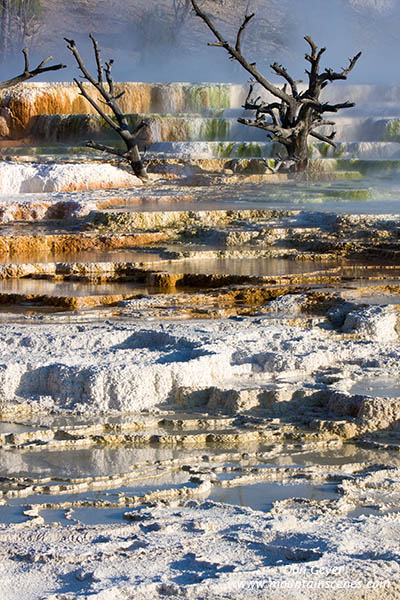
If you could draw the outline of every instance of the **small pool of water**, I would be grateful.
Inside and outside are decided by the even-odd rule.
[[[198,460],[205,452],[204,448],[187,450],[157,447],[133,447],[109,448],[101,446],[84,449],[70,450],[36,450],[32,452],[6,451],[0,449],[0,471],[3,475],[23,477],[41,478],[45,477],[58,478],[79,478],[115,475],[135,472],[133,468],[136,464],[148,461],[152,463],[177,459]],[[213,451],[207,448],[207,454]]]
[[[164,490],[178,486],[189,485],[190,473],[182,465],[198,465],[201,471],[215,465],[223,465],[228,468],[227,472],[218,470],[214,473],[218,480],[232,480],[242,474],[246,476],[253,467],[266,468],[283,467],[287,477],[290,472],[294,478],[287,482],[269,481],[240,484],[229,487],[214,485],[208,498],[216,501],[247,506],[257,510],[268,511],[275,501],[293,497],[321,500],[338,498],[335,482],[319,483],[318,467],[323,467],[321,473],[329,471],[329,467],[340,466],[352,465],[349,472],[353,472],[354,464],[364,465],[385,464],[398,467],[400,463],[399,453],[395,451],[367,449],[354,444],[346,444],[342,446],[312,451],[281,446],[257,446],[252,451],[263,452],[263,456],[238,459],[236,449],[232,455],[226,448],[201,447],[197,448],[149,447],[95,447],[72,450],[47,450],[38,448],[32,451],[20,449],[0,451],[0,471],[4,477],[25,479],[25,485],[30,485],[32,480],[43,481],[43,485],[70,484],[72,479],[80,480],[89,477],[106,477],[130,473],[134,476],[126,486],[117,483],[115,488],[106,486],[98,491],[89,490],[74,493],[34,494],[25,497],[7,499],[7,506],[0,506],[0,522],[22,522],[22,508],[27,504],[104,500],[112,502],[118,502],[118,494],[139,495],[158,489]],[[81,518],[86,523],[103,522],[111,516],[99,508],[81,508]],[[317,467],[314,475],[318,478],[313,482],[311,468],[309,480],[303,476],[297,479],[297,471],[308,467]],[[120,519],[127,508],[109,509]],[[173,468],[164,462],[179,458],[180,464]],[[48,516],[50,520],[61,520],[51,510]],[[10,483],[8,478],[2,485],[5,492]],[[244,471],[236,469],[244,466]]]
[[[30,254],[0,255],[0,264],[28,264],[37,263],[41,264],[58,263],[94,263],[98,262],[129,263],[144,263],[153,262],[161,259],[157,251],[151,252],[142,252],[135,248],[125,248],[123,249],[101,250],[95,250],[64,253],[58,252],[53,253],[47,252],[28,252]]]
[[[270,208],[343,213],[350,214],[398,214],[400,210],[400,178],[396,171],[392,175],[384,173],[369,174],[361,179],[347,179],[340,181],[293,181],[277,183],[245,183],[235,186],[224,186],[212,190],[214,200],[223,204],[230,203],[230,208],[247,208],[270,209]],[[203,190],[201,196],[202,200],[206,200],[211,191]]]
[[[4,422],[0,421],[0,433],[2,434],[19,433],[29,431],[32,429],[29,425],[22,424],[18,423],[8,422]]]
[[[280,209],[343,213],[348,214],[400,214],[400,178],[397,165],[392,169],[370,172],[361,179],[350,178],[342,180],[302,181],[247,183],[193,187],[166,186],[162,188],[162,195],[176,198],[176,202],[160,205],[160,189],[147,189],[148,202],[145,210],[183,210]],[[115,191],[85,192],[85,196],[107,197],[107,195],[115,195]],[[129,189],[118,193],[122,200],[121,205],[123,207],[123,199],[133,195]],[[143,211],[143,205],[131,206],[127,200],[126,210]],[[193,200],[187,198],[188,194],[192,196]]]
[[[353,394],[367,395],[373,397],[379,397],[400,398],[400,377],[366,377],[356,381],[348,391]]]
[[[41,279],[21,278],[23,279],[16,279],[0,280],[0,294],[46,295],[51,296],[69,297],[115,295],[133,294],[137,292],[139,294],[146,294],[149,290],[143,286],[132,282],[127,282],[93,283],[74,281],[56,281]]]
[[[302,274],[310,272],[330,270],[337,266],[335,262],[319,261],[301,261],[260,257],[251,257],[247,256],[244,258],[191,258],[169,262],[156,269],[161,270],[171,273],[184,273],[220,275],[257,276],[257,277],[270,276],[277,276],[293,274]]]
[[[271,509],[274,502],[291,498],[304,498],[317,501],[325,499],[337,499],[339,495],[336,490],[336,486],[331,484],[317,485],[310,483],[286,484],[271,482],[262,482],[249,485],[244,485],[225,488],[221,487],[215,486],[209,496],[209,499],[230,504],[249,507],[255,510],[259,510],[268,512]]]

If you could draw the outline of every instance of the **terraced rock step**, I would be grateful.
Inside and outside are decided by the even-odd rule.
[[[155,143],[172,142],[252,142],[264,142],[261,147],[268,142],[264,130],[251,128],[239,123],[236,117],[224,115],[212,116],[193,113],[167,115],[146,113],[126,115],[133,130],[143,118],[148,125],[140,140],[148,146]],[[41,115],[34,118],[29,134],[32,141],[40,143],[77,142],[94,138],[102,140],[118,140],[118,136],[98,115],[84,114],[57,115]],[[400,118],[390,116],[384,117],[359,117],[350,115],[335,117],[336,138],[339,143],[360,142],[390,142],[394,145],[400,141]],[[316,148],[327,148],[326,144],[316,144]],[[242,111],[242,117],[250,117],[249,113]],[[325,133],[329,133],[328,129],[321,128]],[[191,156],[196,156],[195,150]],[[321,150],[321,157],[325,156]],[[154,147],[150,151],[156,151]]]
[[[218,141],[155,141],[151,146],[148,152],[150,157],[163,158],[173,157],[189,160],[197,159],[228,158],[236,159],[247,158],[268,158],[273,156],[273,145],[258,136],[253,136],[250,141],[236,141],[244,138],[243,134],[235,137],[235,141],[226,141],[226,137]],[[384,170],[385,166],[379,164],[379,161],[393,161],[393,168],[399,163],[400,155],[400,148],[399,139],[387,137],[378,137],[378,140],[354,141],[355,138],[349,135],[339,139],[337,149],[322,143],[309,143],[309,151],[314,161],[321,161],[326,170],[337,168],[340,163],[335,163],[334,159],[369,161],[376,161],[371,168]]]
[[[156,242],[165,241],[169,237],[167,232],[133,232],[121,235],[101,235],[86,232],[53,234],[47,231],[41,233],[24,235],[20,233],[16,235],[1,235],[0,240],[0,260],[3,264],[11,260],[19,263],[28,257],[34,262],[46,263],[53,262],[55,258],[77,257],[80,253],[87,252],[96,257],[98,253],[134,248],[137,254],[137,248]]]
[[[193,84],[181,83],[159,84],[131,82],[116,84],[116,90],[126,92],[120,99],[121,110],[126,113],[155,113],[159,112],[172,113],[189,111],[196,112],[202,109],[238,107],[241,103],[241,99],[245,91],[243,87],[229,84]],[[80,94],[78,88],[73,82],[51,83],[30,82],[20,85],[17,89],[3,91],[1,97],[2,106],[8,109],[7,125],[11,136],[26,137],[30,132],[35,116],[50,114],[79,114],[92,112],[87,103]]]
[[[296,259],[326,260],[350,257],[359,259],[378,257],[383,261],[397,260],[399,249],[398,231],[400,218],[392,215],[382,216],[371,216],[363,215],[355,216],[283,210],[253,210],[177,211],[144,213],[121,210],[115,211],[98,211],[92,214],[92,224],[102,232],[127,233],[135,229],[158,228],[175,228],[175,238],[184,243],[190,242],[203,245],[197,250],[205,250],[207,246],[213,244],[223,248],[236,248],[269,251],[270,257],[292,257]],[[333,198],[341,193],[340,189],[328,189]],[[189,250],[181,252],[181,257],[192,255]]]
[[[351,216],[274,210],[148,211],[113,210],[94,212],[84,225],[96,226],[99,232],[49,234],[48,226],[43,227],[43,233],[34,236],[28,228],[27,235],[4,235],[0,240],[3,257],[0,267],[1,303],[5,305],[28,303],[32,306],[48,305],[66,309],[112,305],[140,295],[162,291],[173,292],[177,290],[208,290],[203,301],[197,293],[186,297],[190,311],[205,312],[207,306],[215,317],[217,306],[210,289],[220,289],[220,311],[249,310],[295,288],[319,285],[342,286],[349,280],[369,282],[383,279],[395,286],[398,276],[396,265],[399,250],[397,217]],[[138,251],[138,245],[173,240],[173,246],[148,246]],[[366,264],[367,260],[379,261],[380,267]],[[168,311],[172,309],[171,298],[164,308]],[[236,286],[237,290],[222,291],[227,286]],[[179,296],[172,299],[180,305]],[[32,262],[25,262],[28,255]],[[176,314],[183,313],[179,307]]]
[[[109,411],[134,412],[172,404],[203,411],[224,410],[237,412],[260,411],[269,417],[283,416],[279,412],[283,406],[286,415],[321,429],[321,422],[332,417],[344,421],[334,426],[337,436],[354,437],[357,433],[395,426],[397,413],[392,401],[365,396],[356,398],[331,383],[347,379],[356,379],[368,364],[378,377],[381,369],[390,368],[397,373],[398,312],[395,306],[365,306],[330,295],[280,295],[267,309],[271,314],[291,312],[288,317],[231,320],[225,321],[203,321],[195,330],[190,323],[154,323],[146,327],[139,322],[98,324],[94,325],[42,323],[40,328],[24,325],[2,325],[0,342],[4,362],[0,374],[2,411],[48,411],[50,405],[55,413],[70,410],[94,415]],[[280,378],[287,382],[293,371],[296,375],[295,384],[275,387]],[[325,326],[310,328],[307,324],[312,315]],[[290,321],[297,313],[298,322]],[[359,343],[367,338],[370,344]]]
[[[128,122],[133,130],[141,120],[145,119],[148,125],[145,132],[140,136],[140,142],[148,147],[155,142],[196,141],[222,141],[226,140],[237,141],[265,141],[265,133],[261,130],[254,132],[249,128],[237,122],[237,118],[233,118],[208,116],[192,113],[193,114],[173,115],[134,114],[127,115]],[[108,124],[97,115],[86,114],[74,115],[40,115],[34,118],[29,134],[30,138],[34,143],[47,144],[58,142],[66,143],[71,142],[75,144],[90,139],[118,141],[118,137]]]

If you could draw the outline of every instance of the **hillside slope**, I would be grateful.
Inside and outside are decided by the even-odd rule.
[[[41,9],[39,34],[30,43],[32,56],[50,54],[72,66],[62,76],[69,81],[75,74],[73,62],[66,49],[63,37],[74,38],[79,44],[85,57],[89,56],[88,32],[92,32],[99,40],[105,57],[115,59],[115,75],[118,79],[151,81],[186,80],[193,81],[206,80],[245,81],[246,76],[238,66],[228,60],[223,50],[206,47],[212,36],[200,20],[195,18],[190,10],[177,15],[175,8],[178,0],[129,0],[71,0],[67,3],[62,0],[40,0]],[[327,46],[326,66],[342,67],[348,57],[361,49],[365,55],[351,78],[360,81],[370,81],[376,78],[392,80],[395,72],[391,58],[399,53],[400,8],[394,0],[338,0],[328,3],[315,0],[300,3],[296,0],[199,0],[204,9],[213,14],[219,29],[232,39],[246,11],[257,13],[246,34],[243,45],[249,58],[257,63],[260,69],[267,72],[270,62],[277,60],[288,66],[296,77],[303,77],[304,35],[312,35],[318,44]],[[3,78],[14,72],[20,62],[18,57],[18,63],[8,62],[3,68]]]

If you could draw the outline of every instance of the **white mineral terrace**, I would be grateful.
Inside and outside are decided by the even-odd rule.
[[[143,598],[183,597],[192,598],[294,598],[327,599],[399,598],[399,537],[400,463],[397,447],[399,359],[398,310],[394,304],[337,303],[310,324],[303,312],[309,301],[307,294],[288,294],[268,303],[264,316],[180,322],[133,316],[151,304],[157,306],[164,298],[144,298],[122,303],[126,321],[104,320],[86,315],[26,316],[23,323],[10,322],[0,325],[1,382],[0,465],[2,473],[0,500],[0,529],[2,594],[8,600],[26,599]]]
[[[287,315],[299,315],[305,296],[285,296],[270,303],[270,317],[212,321],[61,324],[42,321],[0,326],[2,411],[10,416],[2,425],[0,465],[7,475],[2,482],[3,523],[0,527],[2,592],[7,599],[68,598],[161,598],[165,596],[196,598],[295,598],[326,599],[397,598],[399,593],[399,534],[400,464],[387,443],[376,441],[377,452],[342,446],[344,437],[383,431],[387,437],[399,418],[396,384],[399,376],[400,347],[397,310],[392,306],[356,307],[343,314],[343,324],[332,336],[326,327],[310,327],[300,319],[296,325]],[[301,442],[290,421],[311,425],[311,434]],[[393,378],[369,395],[370,384],[384,380],[385,374]],[[256,507],[237,506],[235,489],[244,503]],[[238,417],[248,426],[238,428]]]
[[[295,377],[299,386],[312,388],[314,380],[333,366],[350,376],[360,376],[366,367],[369,373],[380,374],[385,368],[394,376],[398,374],[400,350],[397,331],[397,310],[390,305],[355,309],[346,315],[342,329],[345,333],[330,340],[324,329],[293,327],[266,318],[253,321],[211,321],[175,324],[129,325],[100,324],[87,327],[83,325],[43,325],[36,327],[29,325],[2,325],[0,329],[0,349],[2,360],[0,367],[0,393],[3,406],[25,405],[39,410],[41,406],[58,411],[69,409],[93,415],[114,410],[121,412],[135,412],[175,402],[180,398],[180,388],[248,389],[266,386],[270,383]],[[289,296],[282,298],[283,307],[287,308]],[[280,305],[277,299],[272,308],[277,311]],[[264,400],[254,397],[256,405]],[[330,401],[331,390],[327,395],[326,402]]]
[[[111,165],[86,164],[64,165],[41,165],[33,164],[29,165],[0,162],[0,194],[5,195],[22,193],[61,192],[129,186],[141,185],[141,181],[132,174]]]

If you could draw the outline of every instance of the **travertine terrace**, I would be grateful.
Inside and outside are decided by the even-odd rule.
[[[0,538],[2,598],[32,600],[204,598],[394,600],[399,597],[399,530],[400,218],[395,116],[375,120],[376,91],[349,86],[349,97],[369,96],[371,116],[357,115],[342,125],[342,147],[334,157],[319,144],[310,149],[315,157],[307,181],[271,173],[264,163],[272,148],[262,140],[242,138],[234,124],[244,91],[239,85],[123,84],[127,112],[149,113],[148,183],[144,184],[119,166],[81,148],[86,134],[108,139],[109,134],[81,103],[71,85],[29,83],[3,96],[0,174]],[[365,140],[361,120],[370,121]]]

